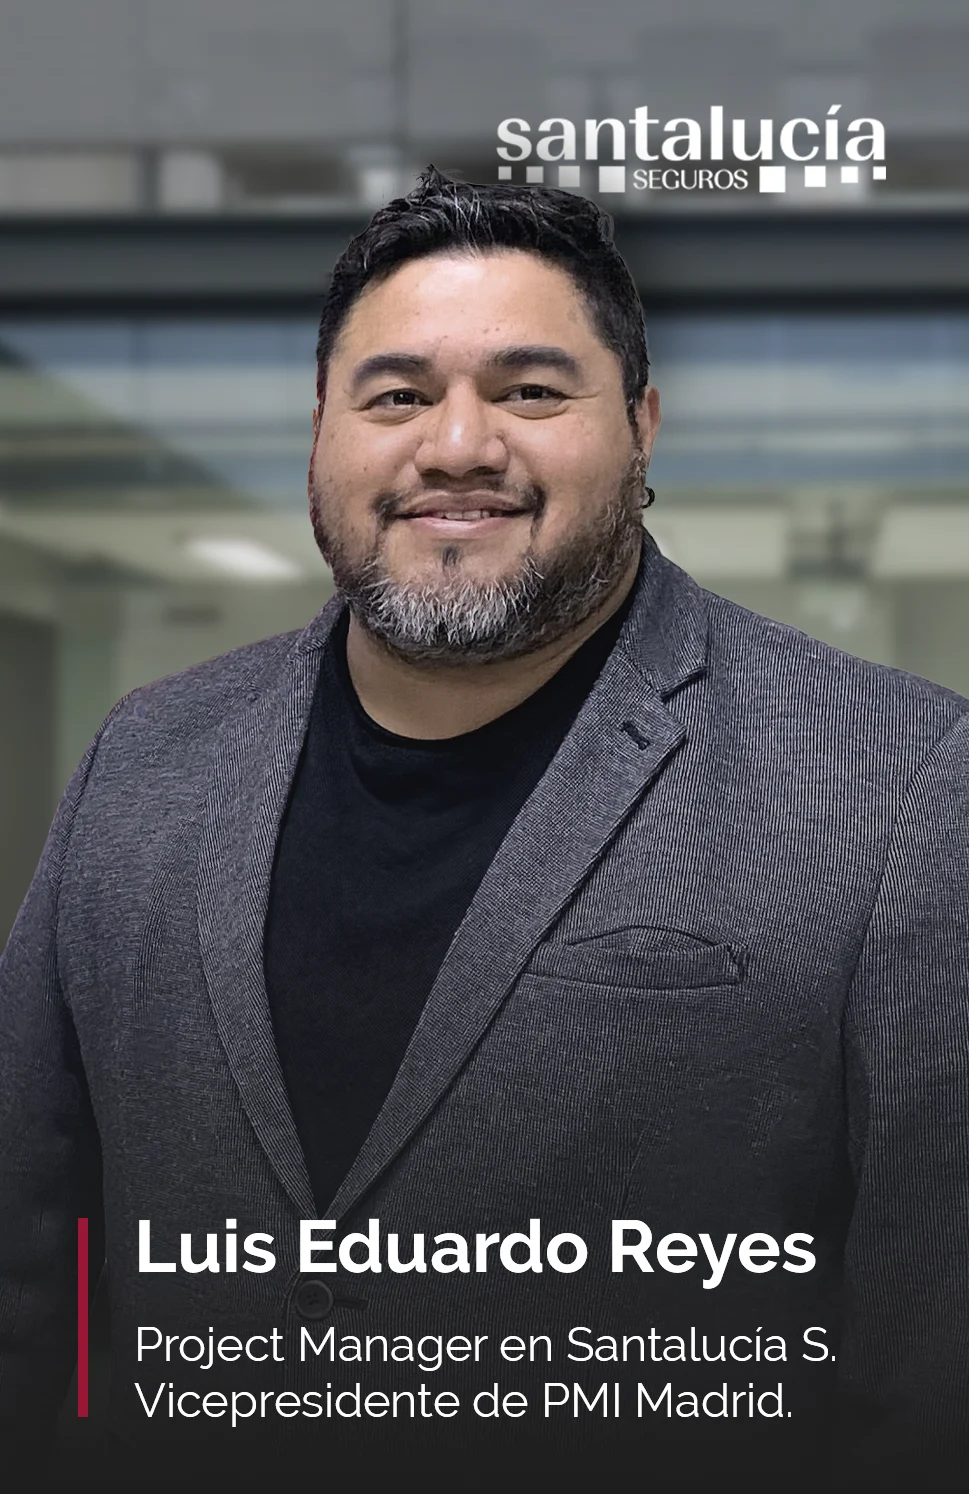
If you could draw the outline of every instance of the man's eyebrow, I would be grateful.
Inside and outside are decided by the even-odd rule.
[[[355,393],[370,379],[385,374],[426,374],[431,371],[432,364],[430,359],[422,355],[401,352],[375,354],[365,359],[354,369],[350,382],[351,393]]]
[[[574,377],[580,377],[581,369],[578,360],[561,347],[553,345],[521,345],[497,349],[485,359],[486,366],[506,370],[520,370],[533,367],[553,368]],[[433,370],[432,360],[423,355],[404,352],[374,354],[360,362],[353,371],[350,381],[350,391],[355,394],[369,380],[382,375],[426,375]]]
[[[578,360],[564,349],[553,345],[523,345],[499,349],[490,356],[487,361],[490,366],[504,369],[517,370],[537,366],[553,368],[576,377],[580,376],[581,370]]]

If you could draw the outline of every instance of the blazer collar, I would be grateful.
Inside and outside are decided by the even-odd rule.
[[[643,555],[631,608],[616,646],[622,650],[661,699],[668,699],[684,684],[703,673],[707,665],[708,635],[707,594],[688,574],[662,555],[652,535],[644,531]]]

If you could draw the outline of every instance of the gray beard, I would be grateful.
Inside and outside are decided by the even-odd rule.
[[[460,551],[456,546],[442,549],[440,580],[418,583],[399,581],[386,573],[379,549],[355,563],[322,519],[318,492],[313,494],[312,513],[316,540],[357,622],[389,650],[412,663],[483,663],[522,657],[570,633],[596,611],[615,588],[642,544],[642,467],[635,459],[614,499],[586,527],[571,536],[567,544],[539,560],[529,548],[514,575],[485,583],[459,575]]]

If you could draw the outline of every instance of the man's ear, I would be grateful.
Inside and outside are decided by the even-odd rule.
[[[649,457],[661,423],[661,414],[659,392],[655,385],[648,385],[643,392],[636,406],[635,417],[643,452]]]
[[[321,407],[318,403],[313,409],[312,420],[314,439],[318,437],[322,413]]]

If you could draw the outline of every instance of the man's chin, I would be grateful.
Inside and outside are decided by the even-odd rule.
[[[384,585],[404,591],[419,592],[444,598],[466,594],[470,591],[487,591],[499,587],[513,587],[520,583],[526,568],[524,554],[513,558],[478,555],[460,557],[449,565],[439,556],[409,563],[381,564],[380,579]]]

